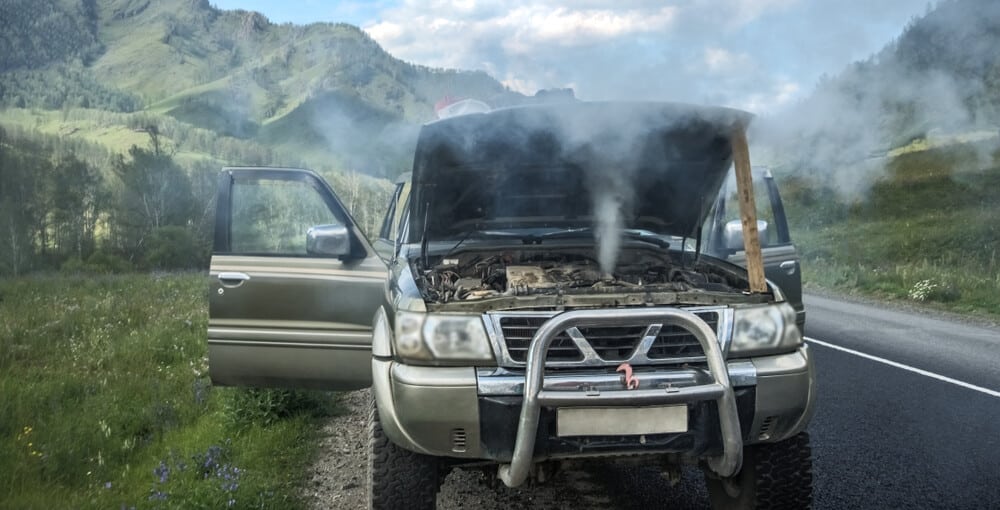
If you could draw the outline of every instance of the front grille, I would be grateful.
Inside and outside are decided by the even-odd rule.
[[[571,366],[583,363],[586,357],[582,349],[592,351],[597,360],[590,360],[590,364],[616,364],[631,360],[640,348],[644,337],[656,335],[645,355],[649,363],[695,362],[704,360],[704,352],[696,337],[688,330],[680,326],[665,324],[629,324],[620,326],[583,326],[568,329],[559,333],[550,345],[545,363],[550,366]],[[488,314],[488,318],[495,326],[494,331],[506,353],[507,361],[517,365],[524,365],[531,341],[537,330],[553,315],[549,314],[512,312]],[[705,321],[718,336],[719,326],[723,313],[722,309],[697,310],[694,314]]]
[[[542,316],[508,316],[500,318],[500,325],[509,355],[513,361],[525,364],[530,343],[535,333],[549,318]],[[583,355],[564,331],[555,338],[549,348],[546,361],[582,361]]]
[[[582,327],[578,328],[581,334],[587,341],[599,357],[608,361],[624,361],[628,359],[639,345],[648,326],[617,326],[615,327]]]
[[[687,330],[682,327],[674,325],[663,325],[656,339],[647,354],[650,359],[663,359],[704,356],[704,352],[698,340]],[[718,312],[700,312],[695,314],[707,323],[718,336]]]

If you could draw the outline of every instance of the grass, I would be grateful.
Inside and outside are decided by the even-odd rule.
[[[0,473],[0,508],[294,508],[302,505],[297,492],[315,445],[317,418],[335,411],[330,393],[274,392],[211,387],[206,368],[207,282],[203,274],[157,275],[131,274],[99,277],[39,276],[0,282]]]
[[[886,265],[872,265],[861,263],[850,265],[831,261],[827,259],[806,259],[803,263],[803,279],[807,288],[815,287],[860,293],[876,297],[918,302],[940,309],[996,320],[1000,319],[1000,299],[996,296],[1000,285],[1000,274],[994,271],[990,274],[984,274],[976,268],[940,266],[929,262]]]
[[[787,197],[788,214],[794,237],[803,257],[803,277],[806,285],[861,293],[877,297],[913,301],[956,312],[981,316],[993,320],[1000,320],[1000,224],[996,223],[1000,214],[1000,151],[992,138],[984,142],[951,145],[907,152],[888,160],[885,176],[873,184],[864,196],[845,199],[832,190],[818,189],[814,184],[795,178],[789,180],[782,194]]]

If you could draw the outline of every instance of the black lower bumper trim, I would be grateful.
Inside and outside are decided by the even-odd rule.
[[[542,408],[535,445],[536,457],[564,457],[576,455],[621,455],[651,453],[678,453],[696,456],[721,453],[723,449],[717,407],[713,400],[688,404],[688,432],[672,434],[656,434],[641,436],[611,436],[557,437],[556,432],[556,408]],[[523,398],[519,396],[480,396],[479,407],[482,450],[486,457],[501,462],[511,462]],[[755,387],[743,387],[734,390],[741,429],[745,440],[754,418],[755,402]]]

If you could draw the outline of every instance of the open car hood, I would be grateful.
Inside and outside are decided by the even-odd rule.
[[[704,221],[733,161],[729,138],[735,129],[744,129],[752,115],[738,110],[671,103],[598,103],[576,102],[511,108],[449,118],[425,125],[420,132],[413,166],[409,242],[453,238],[475,230],[593,227],[598,218],[614,215],[619,227],[646,230],[661,235],[693,236]]]

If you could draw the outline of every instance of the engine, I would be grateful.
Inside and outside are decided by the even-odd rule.
[[[484,299],[503,296],[525,296],[543,294],[583,294],[595,292],[685,291],[695,289],[722,291],[732,290],[724,275],[717,274],[702,267],[687,267],[674,261],[670,255],[643,251],[624,252],[614,272],[610,274],[602,273],[597,260],[588,253],[578,252],[523,251],[485,253],[469,252],[453,257],[441,258],[428,269],[414,272],[425,301],[436,303]]]

